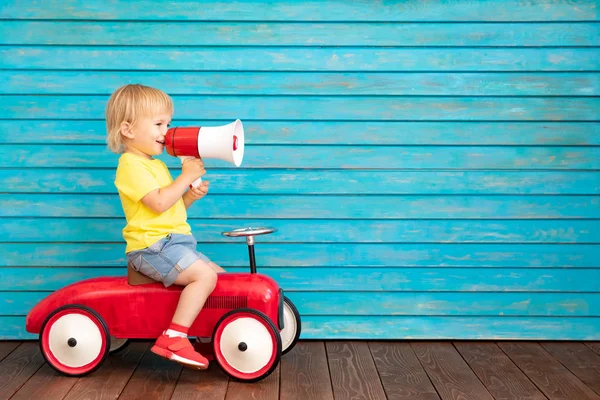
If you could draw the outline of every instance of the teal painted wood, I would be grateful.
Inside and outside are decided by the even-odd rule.
[[[459,121],[428,122],[422,121],[401,122],[391,121],[380,122],[374,121],[281,121],[253,120],[244,122],[245,138],[248,145],[263,144],[288,145],[308,144],[319,145],[332,145],[340,143],[340,133],[342,133],[344,143],[350,145],[464,145],[573,146],[600,145],[600,123],[594,122],[493,122]],[[0,143],[29,144],[49,144],[53,143],[70,144],[106,144],[106,126],[104,121],[88,120],[0,120]],[[174,118],[173,126],[214,126],[230,123],[230,119],[217,121],[187,120]]]
[[[208,161],[211,194],[190,211],[190,220],[202,250],[233,272],[248,270],[245,244],[219,236],[221,231],[245,225],[274,225],[281,232],[261,239],[258,254],[259,269],[277,279],[303,313],[303,338],[599,339],[600,253],[600,112],[600,30],[596,1],[469,1],[381,3],[355,2],[238,1],[225,5],[219,2],[161,2],[146,0],[141,3],[67,0],[60,8],[45,0],[26,5],[7,0],[0,6],[0,92],[0,186],[0,227],[5,233],[0,249],[0,316],[0,337],[24,337],[23,316],[41,295],[86,277],[124,274],[123,214],[112,181],[117,158],[105,149],[104,109],[108,94],[125,82],[140,82],[159,87],[174,96],[178,125],[218,125],[241,117],[245,123],[248,147],[243,169]],[[163,156],[176,175],[179,161]]]
[[[482,50],[475,48],[418,48],[414,49],[396,48],[318,48],[272,47],[266,48],[208,47],[136,47],[108,46],[104,47],[82,46],[2,46],[0,50],[0,69],[116,70],[199,71],[217,70],[230,71],[450,71],[594,71],[600,69],[600,62],[597,57],[598,50],[593,48],[486,48]]]
[[[591,243],[600,243],[599,221],[595,220],[397,220],[324,220],[262,219],[204,219],[188,218],[197,241],[207,243],[231,243],[231,239],[220,235],[225,231],[248,226],[273,225],[279,230],[276,234],[262,236],[259,243],[516,243]],[[82,243],[107,242],[122,243],[123,218],[47,218],[43,220],[44,229],[40,229],[40,220],[36,218],[15,218],[5,217],[0,219],[0,229],[6,242],[33,242],[44,243],[61,242]]]
[[[257,218],[277,219],[282,218],[305,219],[593,219],[600,219],[600,196],[488,196],[407,195],[403,196],[346,196],[324,195],[315,196],[257,195],[211,195],[204,198],[200,205],[194,205],[188,213],[198,218]],[[24,194],[0,194],[0,217],[124,217],[118,195]]]
[[[479,316],[551,316],[555,317],[600,316],[600,294],[584,293],[484,293],[462,292],[458,293],[432,292],[411,293],[399,292],[337,292],[291,291],[286,294],[297,307],[302,316],[317,315],[397,315],[462,316],[466,315]],[[52,292],[46,291],[39,292],[0,292],[0,316],[25,316],[33,306]],[[322,298],[327,298],[326,303]]]
[[[554,195],[559,194],[600,194],[600,171],[448,171],[404,170],[400,171],[358,170],[260,169],[249,170],[211,169],[207,160],[207,173],[204,178],[211,182],[210,194],[287,194],[294,195],[321,194],[369,194],[373,195],[396,194],[467,194],[471,195],[500,194]],[[0,169],[0,186],[10,193],[94,193],[111,194],[115,192],[115,168],[54,168],[49,171],[43,168],[16,169],[18,162],[5,169]],[[180,174],[179,166],[172,165],[171,174],[175,177]]]
[[[131,20],[133,16],[138,20],[156,20],[201,21],[210,20],[315,21],[467,21],[594,21],[598,19],[597,1],[591,0],[581,0],[568,2],[560,0],[543,1],[503,0],[501,8],[495,0],[479,0],[476,5],[470,0],[458,0],[443,2],[408,1],[400,3],[384,2],[331,0],[325,8],[322,2],[317,0],[299,2],[294,0],[276,1],[254,0],[244,0],[231,3],[222,1],[209,1],[197,2],[192,0],[178,1],[146,0],[134,3],[124,0],[105,2],[95,2],[75,0],[64,0],[58,8],[52,0],[39,0],[25,8],[19,0],[5,0],[0,6],[0,19],[66,19]]]
[[[469,120],[522,121],[535,120],[558,121],[562,120],[581,121],[600,121],[600,98],[565,98],[559,97],[537,98],[518,98],[438,97],[320,96],[178,96],[174,100],[177,117],[188,119],[197,117],[201,109],[202,117],[209,119],[286,119],[309,120]],[[73,119],[104,118],[107,96],[36,96],[2,95],[0,99],[0,105],[4,110],[5,119]]]
[[[441,73],[383,72],[348,72],[344,73],[326,72],[305,73],[301,72],[166,72],[144,71],[11,71],[0,71],[0,94],[65,94],[110,95],[115,88],[127,83],[143,83],[150,86],[168,88],[170,95],[340,95],[386,95],[441,96],[451,95],[472,96],[594,96],[600,95],[600,72],[563,72],[519,73],[513,72],[465,73],[445,72]]]
[[[532,23],[528,24],[448,23],[412,23],[400,24],[378,23],[322,23],[208,22],[189,23],[169,22],[152,22],[130,21],[122,23],[89,21],[0,21],[0,30],[4,33],[0,39],[1,45],[117,45],[140,46],[293,46],[410,46],[586,46],[600,46],[600,23]]]
[[[528,268],[377,268],[312,268],[308,267],[270,268],[262,267],[258,258],[259,272],[274,278],[285,291],[336,291],[355,292],[359,291],[454,292],[588,292],[597,293],[600,269]],[[27,268],[10,267],[0,268],[0,291],[52,291],[79,280],[99,276],[123,276],[126,272],[125,266],[118,268],[51,267]],[[250,269],[246,267],[227,267],[228,272],[246,272]]]
[[[600,267],[600,244],[568,244],[558,245],[536,244],[480,244],[466,243],[406,244],[328,243],[308,244],[286,243],[261,243],[257,253],[257,259],[261,266],[273,267],[428,267],[503,268],[545,268],[549,267],[594,269]],[[82,244],[64,243],[7,243],[0,245],[0,266],[32,266],[83,266],[95,267],[122,266],[127,264],[123,244],[86,243]],[[197,249],[223,267],[236,267],[248,264],[248,251],[244,240],[227,243],[201,243]],[[82,232],[82,239],[94,232]]]
[[[278,146],[263,145],[246,146],[243,163],[243,168],[307,168],[319,170],[324,169],[423,169],[534,170],[600,170],[600,147],[490,147],[466,146],[449,148],[444,146],[344,146],[342,138],[339,145],[315,146],[287,146],[283,152]],[[106,145],[49,145],[5,144],[0,149],[0,168],[116,168],[119,156],[109,151]],[[156,158],[163,160],[175,172],[181,168],[181,161],[165,152]],[[237,168],[224,160],[206,160],[206,168],[225,168],[232,169]]]
[[[596,325],[600,324],[600,318],[592,317],[512,317],[508,316],[496,317],[469,317],[392,316],[388,317],[374,316],[337,316],[333,318],[329,316],[307,316],[302,318],[302,339],[317,339],[326,338],[379,340],[403,338],[408,339],[429,339],[434,337],[440,340],[460,338],[467,340],[513,340],[517,338],[523,340],[598,340]],[[39,337],[25,332],[25,317],[0,316],[0,339],[36,339]]]

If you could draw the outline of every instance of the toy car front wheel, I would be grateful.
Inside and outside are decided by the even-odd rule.
[[[231,311],[223,316],[216,326],[214,331],[212,340],[215,359],[226,373],[231,377],[240,381],[253,382],[265,378],[274,371],[280,360],[282,347],[279,332],[273,322],[264,313],[248,308],[244,308]]]
[[[101,317],[90,308],[77,305],[68,305],[57,309],[47,317],[41,328],[40,337],[40,346],[42,354],[48,364],[59,373],[69,376],[84,376],[94,371],[102,364],[109,352],[110,346],[110,338],[107,327]]]
[[[286,354],[294,347],[298,340],[301,332],[301,321],[299,312],[289,298],[284,297],[283,311],[284,327],[280,332],[282,343],[282,354]]]

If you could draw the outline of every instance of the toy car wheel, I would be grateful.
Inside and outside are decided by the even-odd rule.
[[[101,317],[90,308],[77,305],[67,305],[57,309],[47,317],[42,326],[40,334],[40,346],[43,357],[52,368],[63,375],[72,376],[84,376],[96,370],[102,363],[108,355],[110,347],[110,338],[107,327]]]
[[[129,339],[125,338],[117,338],[111,335],[110,340],[110,346],[109,353],[112,354],[117,353],[124,349],[128,346],[129,342]]]
[[[253,382],[263,379],[273,372],[279,363],[281,355],[281,339],[278,330],[272,321],[263,313],[253,309],[244,308],[231,311],[223,316],[214,329],[212,341],[215,359],[227,374],[234,379],[245,382]]]
[[[289,298],[284,297],[283,311],[284,329],[280,331],[280,334],[282,342],[282,354],[286,354],[294,347],[298,340],[301,332],[301,321],[299,312]]]

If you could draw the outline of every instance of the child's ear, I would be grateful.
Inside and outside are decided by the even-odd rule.
[[[131,123],[124,121],[120,124],[120,131],[122,135],[130,139],[132,139],[134,136],[132,131],[132,127]]]

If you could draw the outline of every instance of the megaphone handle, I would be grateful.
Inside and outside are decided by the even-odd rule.
[[[196,188],[201,185],[202,181],[202,178],[200,177],[194,181],[190,186]],[[180,159],[182,164],[186,158],[190,158],[190,156],[179,156]]]

